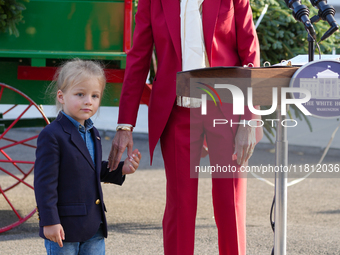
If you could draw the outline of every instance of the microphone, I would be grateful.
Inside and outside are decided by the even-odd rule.
[[[327,21],[331,27],[321,38],[321,41],[325,40],[335,32],[338,30],[338,25],[335,19],[334,20],[334,16],[336,12],[333,6],[331,6],[327,4],[327,0],[310,0],[311,4],[315,7],[319,9],[318,14],[311,19],[312,24],[313,23],[317,22],[321,19]]]
[[[288,7],[289,8],[293,10],[293,16],[296,20],[301,22],[304,24],[305,28],[311,37],[315,40],[316,40],[316,33],[312,24],[309,18],[309,10],[307,7],[307,6],[301,4],[301,0],[285,0],[286,3]],[[314,0],[317,1],[319,0]]]

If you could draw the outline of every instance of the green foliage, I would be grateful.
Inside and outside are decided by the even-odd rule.
[[[26,7],[21,3],[16,0],[0,0],[0,31],[3,32],[8,32],[11,36],[13,33],[16,37],[20,36],[17,28],[16,25],[23,21],[22,11],[26,9]],[[29,2],[29,0],[21,0],[24,2]]]
[[[267,4],[269,5],[268,10],[262,21],[257,29],[261,50],[261,63],[268,61],[272,64],[275,64],[294,57],[299,54],[308,54],[308,48],[307,33],[302,23],[297,21],[293,18],[292,11],[287,6],[284,0],[250,0],[254,21],[256,22],[265,6]],[[331,54],[333,47],[338,47],[340,41],[339,32],[338,32],[320,44],[322,54]],[[319,41],[323,34],[330,28],[327,22],[322,20],[314,25],[317,35],[317,40]],[[311,5],[309,1],[305,0],[302,0],[302,4],[306,5],[310,11],[310,18],[317,14],[317,9]],[[337,53],[340,53],[339,48]]]

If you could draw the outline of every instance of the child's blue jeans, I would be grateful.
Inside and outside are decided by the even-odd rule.
[[[84,242],[63,242],[63,247],[59,247],[58,243],[48,240],[45,239],[45,246],[47,253],[47,255],[105,255],[105,243],[101,225],[99,229],[97,232],[93,237],[88,240]]]

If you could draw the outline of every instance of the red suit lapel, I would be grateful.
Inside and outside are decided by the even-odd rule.
[[[166,21],[171,38],[177,55],[180,62],[182,61],[181,49],[180,26],[180,1],[161,0]],[[211,54],[212,42],[216,23],[220,7],[221,0],[204,0],[203,5],[202,11],[203,23],[203,28],[205,44],[206,49],[209,60],[211,63]]]

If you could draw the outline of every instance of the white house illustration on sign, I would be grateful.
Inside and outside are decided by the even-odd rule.
[[[300,81],[300,88],[308,89],[311,93],[311,99],[339,99],[340,97],[340,83],[339,74],[332,71],[330,69],[326,69],[325,71],[317,73],[316,77],[310,78],[301,78]],[[304,94],[300,93],[300,98],[304,98]],[[329,65],[328,68],[332,68]]]

